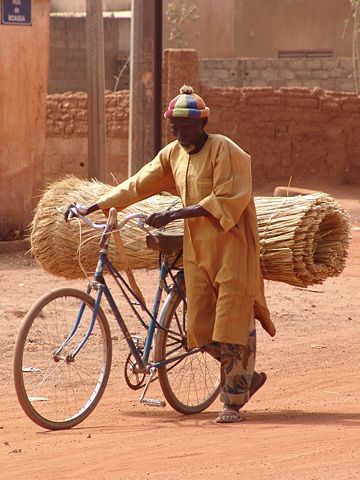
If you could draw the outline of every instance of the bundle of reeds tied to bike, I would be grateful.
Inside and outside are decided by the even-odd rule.
[[[339,275],[344,268],[349,242],[350,229],[347,215],[331,196],[319,193],[318,194],[290,197],[255,197],[260,237],[260,261],[264,278],[303,287],[321,283],[327,278]],[[63,213],[69,204],[75,202],[87,205],[94,203],[103,194],[113,187],[97,181],[83,180],[70,176],[49,185],[37,205],[31,228],[31,250],[38,263],[49,273],[69,279],[83,278],[85,274],[90,275],[95,270],[99,248],[99,233],[79,221],[64,222]],[[121,231],[121,238],[128,257],[129,266],[133,269],[150,269],[158,267],[158,253],[147,248],[145,239],[146,233],[130,222]],[[147,214],[181,206],[177,197],[165,194],[155,196],[137,203],[117,214],[120,222],[128,213],[143,212]],[[110,242],[109,257],[119,271],[125,267],[114,242]],[[105,218],[102,212],[90,214],[93,221],[103,223]],[[181,222],[174,227],[178,229],[184,228]]]

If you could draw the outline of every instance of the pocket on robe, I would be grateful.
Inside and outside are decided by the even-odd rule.
[[[211,179],[198,179],[196,184],[195,186],[197,190],[199,201],[211,194],[213,190],[213,180]]]

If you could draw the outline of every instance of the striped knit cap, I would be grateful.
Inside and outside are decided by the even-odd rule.
[[[164,115],[165,118],[205,118],[209,116],[209,108],[205,104],[204,100],[199,96],[193,92],[193,88],[190,86],[183,85],[180,90],[180,94],[170,101],[169,105]]]

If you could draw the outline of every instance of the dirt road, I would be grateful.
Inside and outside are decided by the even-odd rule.
[[[24,478],[28,480],[47,479],[88,479],[92,480],[125,479],[230,479],[237,478],[291,480],[360,479],[360,387],[359,376],[360,354],[360,201],[355,189],[331,191],[349,211],[353,224],[353,240],[346,268],[341,277],[328,280],[322,285],[306,290],[274,282],[267,282],[266,288],[269,304],[278,332],[273,340],[258,326],[258,346],[257,369],[267,371],[268,382],[250,401],[245,412],[245,421],[234,425],[217,425],[212,421],[220,407],[219,403],[212,405],[209,410],[199,415],[184,417],[167,407],[163,409],[142,406],[137,401],[138,393],[125,389],[122,372],[117,366],[116,357],[105,395],[93,414],[80,426],[69,431],[53,432],[44,431],[27,419],[17,403],[11,374],[13,349],[18,326],[27,309],[38,296],[47,290],[70,283],[50,276],[39,269],[31,258],[22,253],[0,255],[1,293],[0,352],[1,356],[0,389],[0,477],[5,480]],[[153,277],[151,273],[141,272],[141,280],[151,286]],[[124,343],[115,337],[114,348],[118,355],[124,348]],[[112,321],[112,334],[117,336],[116,325]],[[82,288],[83,282],[70,282]]]

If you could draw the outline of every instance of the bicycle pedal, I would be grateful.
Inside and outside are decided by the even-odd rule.
[[[156,407],[164,407],[166,406],[166,402],[161,400],[148,398],[144,398],[140,400],[140,402],[146,405]]]

